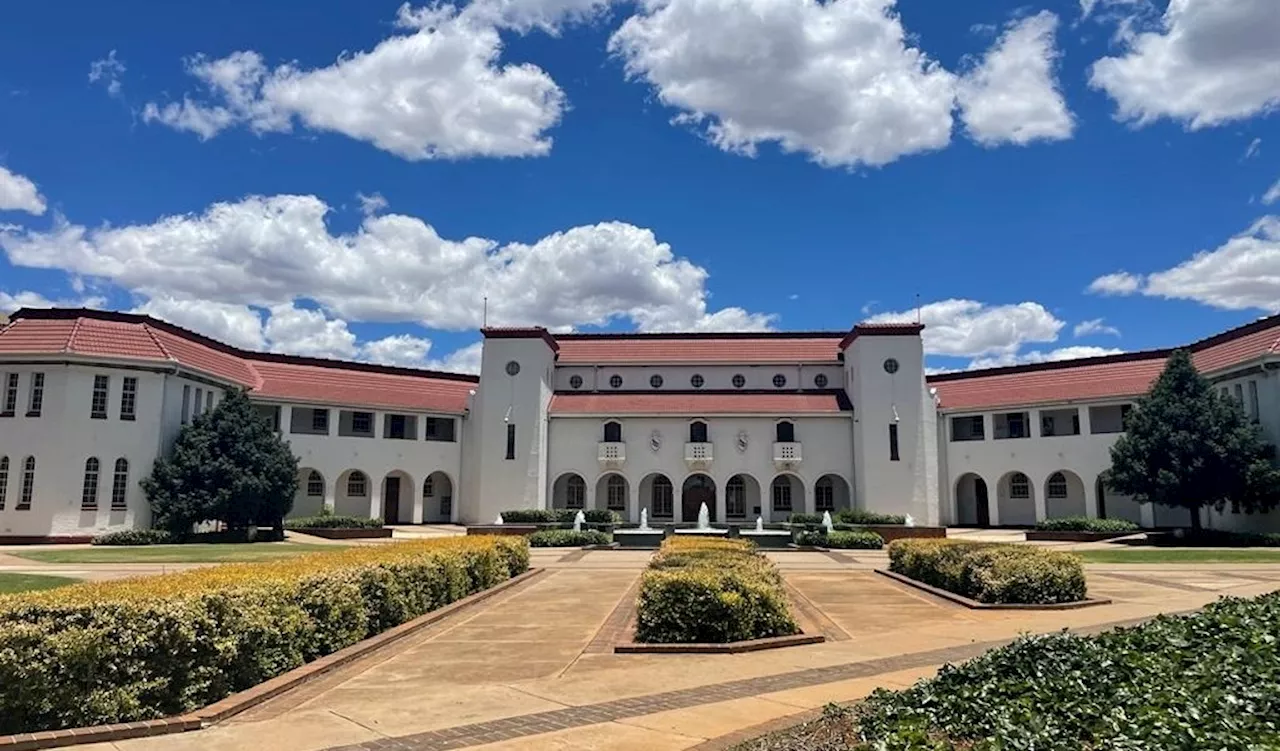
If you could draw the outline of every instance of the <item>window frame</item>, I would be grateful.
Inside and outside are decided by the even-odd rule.
[[[670,479],[664,475],[660,475],[651,482],[650,504],[655,518],[674,518],[674,487]],[[663,489],[666,493],[659,493]]]
[[[619,443],[623,442],[623,430],[622,423],[617,420],[606,420],[602,426],[602,442],[609,443]],[[611,426],[616,426],[616,431],[611,431]],[[615,433],[611,438],[611,432]]]
[[[1031,486],[1030,479],[1025,473],[1019,472],[1015,472],[1009,479],[1009,496],[1011,500],[1031,500]]]
[[[889,456],[890,461],[900,461],[899,430],[898,423],[894,422],[889,424],[888,428]]]
[[[775,423],[775,442],[782,443],[796,443],[796,438],[795,423],[791,420],[780,420]]]
[[[734,388],[740,389],[745,387],[746,382],[745,376],[740,373],[732,375],[731,383]]]
[[[829,384],[828,376],[824,373],[817,373],[814,377],[814,385],[816,388],[823,389],[827,388]]]
[[[793,512],[794,506],[794,500],[792,496],[792,487],[790,478],[780,484],[776,478],[771,484],[771,509],[775,512]]]
[[[0,417],[14,417],[16,414],[18,395],[20,380],[20,374],[16,372],[10,372],[5,374],[4,392],[4,400],[2,405],[0,405]]]
[[[104,420],[108,418],[108,410],[110,387],[110,376],[103,374],[95,374],[91,398],[91,419]]]
[[[20,490],[18,502],[14,507],[15,511],[31,510],[33,500],[36,464],[34,456],[27,456],[23,463]]]
[[[606,481],[606,509],[613,511],[625,511],[627,507],[627,483],[625,478],[619,474],[610,474]],[[621,500],[616,500],[617,496]]]
[[[1063,471],[1056,471],[1050,475],[1046,482],[1046,498],[1054,500],[1063,500],[1069,498],[1069,485]]]
[[[26,413],[26,417],[40,417],[42,413],[43,399],[45,379],[45,373],[41,372],[31,373],[31,380],[29,385],[28,408]]]
[[[565,501],[567,509],[576,510],[581,510],[586,508],[586,484],[584,479],[580,475],[572,474],[566,479],[565,490]]]
[[[311,408],[311,418],[310,422],[312,434],[321,434],[328,435],[329,431],[329,409]]]
[[[624,378],[619,374],[612,374],[609,379],[609,384],[612,389],[620,389],[624,384]]]
[[[135,376],[125,376],[122,380],[122,386],[119,416],[121,420],[128,421],[136,421],[137,404],[138,378]]]
[[[699,389],[703,388],[705,385],[705,378],[699,373],[694,373],[690,378],[690,384],[692,388]]]
[[[834,482],[828,477],[823,477],[816,482],[814,487],[815,507],[815,512],[820,513],[824,511],[835,512],[834,489]]]
[[[113,469],[111,506],[110,511],[123,511],[128,509],[128,481],[129,463],[126,458],[121,457],[116,460]]]
[[[772,377],[771,381],[774,388],[781,389],[786,388],[788,380],[785,374],[781,373],[777,373]]]
[[[516,426],[508,422],[506,432],[506,448],[504,460],[515,460],[516,456]]]
[[[367,475],[361,471],[357,470],[349,474],[347,480],[346,494],[348,498],[369,498],[369,480]],[[353,491],[353,488],[358,488],[358,492]]]
[[[689,424],[689,443],[709,443],[709,426],[705,420],[692,420]],[[701,439],[697,438],[700,433]]]
[[[323,498],[325,494],[325,485],[323,476],[316,470],[310,470],[305,485],[305,493],[308,498]],[[318,482],[318,493],[315,487]]]
[[[663,376],[660,374],[652,374],[649,380],[650,387],[654,389],[661,389],[665,382]]]
[[[6,503],[10,464],[10,458],[6,455],[0,457],[0,511],[4,510]]]
[[[727,518],[746,518],[746,483],[741,475],[735,475],[725,484],[725,512]]]
[[[95,457],[90,457],[85,461],[82,488],[80,511],[98,511],[98,494],[100,481],[101,465],[99,460]]]

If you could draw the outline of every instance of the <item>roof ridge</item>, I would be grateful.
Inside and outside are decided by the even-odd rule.
[[[72,346],[75,339],[78,334],[81,327],[82,318],[76,318],[61,351],[65,353],[69,353],[73,351]]]
[[[146,322],[141,323],[143,329],[151,340],[164,355],[168,359],[177,363],[177,358],[172,355],[155,334],[151,327]]]

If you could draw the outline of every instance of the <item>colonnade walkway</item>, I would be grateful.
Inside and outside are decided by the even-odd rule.
[[[1224,594],[1249,596],[1280,589],[1280,565],[1089,566],[1090,594],[1114,599],[1112,604],[1069,611],[970,611],[886,579],[871,570],[886,563],[883,552],[783,552],[771,554],[784,572],[805,631],[822,631],[829,639],[822,644],[739,655],[620,655],[611,649],[623,637],[647,551],[534,550],[532,565],[543,573],[400,641],[213,727],[201,731],[83,747],[95,751],[271,749],[275,751],[363,750],[428,751],[453,748],[512,749],[717,749],[734,738],[759,732],[762,723],[787,722],[828,702],[855,700],[877,687],[900,688],[933,673],[942,663],[964,660],[1026,632],[1047,632],[1067,628],[1089,631],[1200,607]]]

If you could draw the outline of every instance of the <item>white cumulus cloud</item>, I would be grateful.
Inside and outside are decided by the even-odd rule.
[[[92,308],[102,308],[106,303],[105,297],[89,296],[71,299],[65,299],[53,300],[40,293],[28,290],[12,293],[0,291],[0,314],[11,313],[21,308],[49,308],[53,307]]]
[[[127,69],[123,62],[116,57],[116,50],[112,49],[106,58],[91,62],[88,78],[90,83],[102,83],[110,96],[119,96],[122,88],[121,78]]]
[[[962,357],[976,357],[988,355],[1013,356],[1027,342],[1054,342],[1065,324],[1037,302],[1001,305],[988,305],[974,300],[950,299],[922,305],[919,311],[920,320],[925,326],[922,336],[926,354]],[[915,322],[917,310],[878,314],[869,318],[868,322]]]
[[[1116,327],[1105,324],[1104,318],[1098,318],[1089,320],[1083,321],[1075,326],[1073,330],[1073,336],[1077,338],[1094,335],[1105,335],[1120,336],[1120,332]]]
[[[1120,296],[1132,294],[1138,291],[1144,282],[1142,276],[1124,271],[1120,271],[1100,276],[1091,282],[1086,291],[1095,294]]]
[[[1019,354],[1009,354],[993,357],[975,359],[970,362],[969,369],[978,369],[1025,364],[1068,360],[1119,354],[1124,353],[1122,349],[1090,346],[1070,346],[1051,350],[1046,352],[1035,350]]]
[[[1270,205],[1280,200],[1280,178],[1266,191],[1261,200],[1266,205]]]
[[[1272,312],[1280,311],[1280,216],[1267,216],[1258,220],[1244,232],[1233,237],[1214,250],[1201,252],[1172,268],[1150,274],[1142,291],[1147,295],[1196,301],[1213,307],[1232,310],[1260,309]]]
[[[26,177],[0,166],[0,210],[11,210],[22,211],[36,215],[41,215],[48,209],[44,198],[39,192],[33,181]]]

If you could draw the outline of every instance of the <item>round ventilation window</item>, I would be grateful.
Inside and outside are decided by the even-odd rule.
[[[651,387],[657,389],[662,387],[664,382],[662,376],[654,374],[650,379],[650,383]]]
[[[787,380],[784,374],[776,374],[772,380],[773,385],[777,388],[782,388],[786,386]]]
[[[581,376],[577,375],[572,375],[569,381],[571,388],[576,389],[580,389],[583,384],[583,380]]]
[[[744,376],[740,374],[735,374],[732,379],[732,383],[735,388],[743,388],[746,382]]]
[[[896,359],[890,358],[884,361],[883,366],[886,373],[893,374],[899,371],[899,363]]]
[[[623,384],[623,378],[619,375],[612,375],[609,381],[611,387],[615,389],[621,388]]]
[[[690,380],[692,387],[697,388],[702,388],[705,382],[703,377],[699,374],[694,374]]]
[[[513,360],[508,362],[505,367],[506,373],[510,376],[516,376],[520,371],[520,367],[519,363]]]
[[[823,388],[827,387],[828,383],[828,379],[825,374],[819,373],[814,378],[814,383],[817,388]]]

